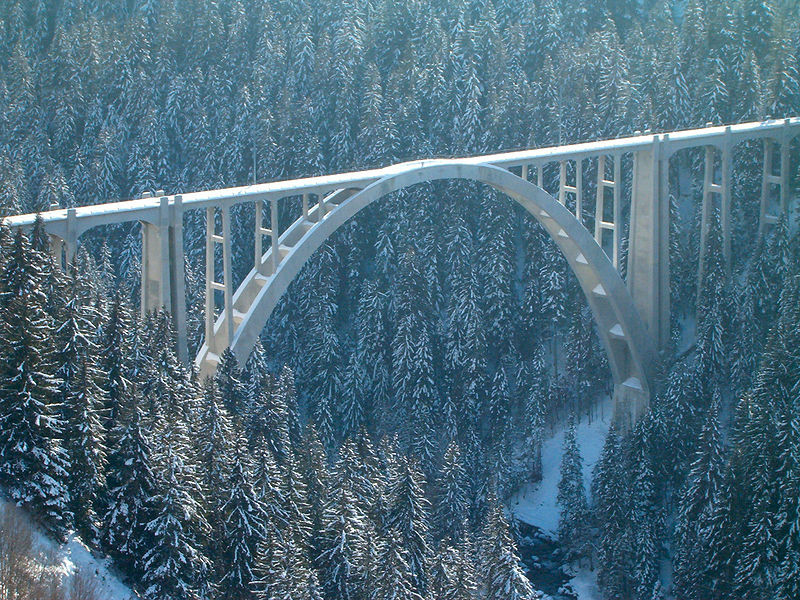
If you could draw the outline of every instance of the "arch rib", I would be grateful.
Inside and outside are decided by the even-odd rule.
[[[281,255],[276,268],[272,268],[271,248],[267,251],[234,294],[235,330],[230,348],[241,363],[246,360],[279,300],[311,255],[343,224],[373,202],[391,193],[416,184],[446,179],[467,179],[485,184],[516,200],[541,224],[561,250],[579,282],[596,321],[601,340],[607,352],[615,386],[616,418],[635,422],[648,405],[656,355],[652,339],[636,309],[631,295],[616,269],[593,237],[566,207],[541,188],[500,167],[461,160],[429,161],[393,172],[360,190],[350,189],[337,191],[326,199],[327,210],[324,215],[315,207],[289,227],[280,240]],[[196,359],[196,365],[204,376],[215,372],[218,359],[204,343]],[[226,330],[224,313],[215,324],[215,348],[226,348],[227,344],[220,334]]]

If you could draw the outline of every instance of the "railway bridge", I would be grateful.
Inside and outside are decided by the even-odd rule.
[[[754,140],[763,140],[763,162],[759,220],[760,232],[777,222],[781,211],[788,211],[791,141],[800,134],[800,118],[785,119],[653,134],[561,146],[450,159],[417,160],[376,169],[176,195],[154,194],[139,199],[48,211],[41,214],[56,260],[62,267],[72,261],[81,235],[97,226],[140,221],[142,234],[141,307],[143,313],[164,307],[174,316],[179,354],[188,363],[183,222],[185,213],[202,209],[206,214],[205,340],[193,362],[203,375],[213,374],[223,351],[229,347],[242,363],[247,358],[278,301],[311,255],[342,225],[373,202],[403,188],[435,180],[462,179],[480,182],[514,199],[537,220],[559,248],[577,278],[593,314],[612,371],[615,399],[615,418],[625,426],[635,422],[648,408],[658,354],[668,344],[670,315],[669,215],[669,160],[684,149],[699,148],[705,152],[699,279],[705,267],[704,243],[714,206],[719,207],[725,268],[731,269],[731,211],[733,152],[735,145]],[[231,207],[244,203],[255,205],[253,268],[234,290],[232,262]],[[297,221],[280,231],[278,215],[278,202],[291,197],[300,204]],[[627,276],[624,281],[619,272],[622,236],[628,226]],[[4,220],[11,228],[30,228],[37,215],[20,215]],[[557,187],[547,191],[543,175],[546,169],[558,172]],[[595,168],[591,187],[583,176],[590,162]],[[630,202],[629,221],[623,223],[623,205]],[[221,270],[215,258],[219,246],[222,252]],[[629,198],[625,188],[626,175],[630,177]]]

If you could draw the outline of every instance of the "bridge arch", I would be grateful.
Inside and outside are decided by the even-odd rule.
[[[320,205],[290,226],[280,238],[280,260],[268,275],[261,265],[274,264],[269,249],[246,277],[234,295],[234,333],[229,347],[240,362],[246,360],[278,302],[310,256],[344,223],[378,199],[412,185],[446,179],[464,179],[483,183],[515,200],[540,223],[560,249],[578,280],[598,326],[599,335],[608,355],[615,387],[615,419],[634,423],[648,405],[652,381],[655,352],[651,338],[623,280],[595,239],[570,211],[543,189],[501,167],[459,160],[438,160],[397,166],[396,170],[361,189],[341,189],[327,197],[325,205],[331,210],[320,214]],[[202,375],[215,372],[221,351],[227,346],[224,312],[216,322],[212,347],[217,353],[211,352],[208,341],[201,347],[195,362]]]

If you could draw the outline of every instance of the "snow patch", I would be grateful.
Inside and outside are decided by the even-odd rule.
[[[576,572],[576,576],[569,581],[570,585],[576,594],[579,600],[599,600],[602,596],[597,583],[596,571],[592,571],[582,568]]]
[[[509,510],[520,520],[555,535],[557,531],[560,510],[557,504],[558,483],[560,478],[560,466],[563,444],[565,423],[562,423],[552,437],[543,443],[542,452],[542,481],[525,485],[509,500]],[[599,458],[609,427],[613,411],[613,403],[610,397],[606,397],[597,403],[591,421],[587,415],[582,414],[577,425],[577,439],[583,463],[583,471],[587,494],[590,487],[592,472]]]
[[[31,524],[37,551],[42,555],[55,558],[58,563],[58,569],[65,577],[65,584],[69,584],[73,576],[80,573],[94,581],[96,585],[97,597],[106,600],[133,600],[137,597],[128,586],[124,585],[112,571],[112,563],[109,558],[96,558],[89,549],[73,532],[64,544],[60,544],[52,539],[33,523]],[[0,499],[0,511],[4,511],[9,502]]]

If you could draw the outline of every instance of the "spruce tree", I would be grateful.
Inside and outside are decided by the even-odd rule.
[[[486,600],[510,599],[515,600],[531,600],[534,596],[534,592],[529,581],[522,570],[516,546],[502,511],[502,506],[493,498],[490,502],[487,520],[482,532],[481,573]]]
[[[431,557],[431,551],[429,543],[429,517],[430,505],[423,490],[425,484],[424,477],[412,459],[404,457],[400,459],[399,469],[390,485],[391,503],[388,522],[388,526],[396,530],[403,546],[408,552],[407,562],[409,566],[412,588],[421,595],[427,594],[428,574]]]
[[[142,583],[145,598],[149,600],[181,600],[194,598],[201,593],[207,583],[208,561],[199,548],[198,531],[201,521],[200,507],[189,490],[192,475],[183,457],[186,451],[176,426],[169,424],[161,433],[160,443],[163,443],[158,460],[157,482],[154,494],[149,500],[153,518],[145,525],[146,535],[145,551],[142,557]]]
[[[251,475],[244,448],[244,440],[240,438],[233,454],[229,480],[225,483],[227,501],[220,508],[223,522],[221,535],[217,538],[222,550],[220,564],[218,589],[222,597],[238,600],[249,600],[255,597],[253,587],[257,544],[265,526],[258,521],[263,511],[258,509],[256,496],[251,479]]]
[[[106,477],[107,495],[106,509],[103,519],[104,525],[102,539],[104,546],[115,559],[125,572],[141,574],[141,558],[146,550],[149,539],[145,534],[145,528],[153,516],[150,499],[156,490],[157,482],[154,468],[151,442],[143,429],[142,397],[132,388],[124,402],[119,408],[119,417],[111,436],[115,443],[109,448],[108,463],[111,467]]]
[[[561,508],[558,529],[559,540],[567,558],[573,560],[586,554],[589,535],[588,510],[583,479],[582,461],[577,442],[575,418],[573,414],[565,432],[558,488],[558,502]]]
[[[439,537],[452,545],[459,543],[466,532],[467,520],[467,500],[464,488],[465,474],[461,459],[461,452],[456,442],[451,442],[444,456],[436,484],[436,496],[434,504],[433,520]]]
[[[0,277],[0,422],[0,479],[13,500],[28,505],[49,528],[62,535],[70,523],[68,482],[69,458],[62,444],[64,425],[56,399],[58,380],[55,373],[55,358],[52,352],[53,323],[45,309],[47,299],[42,288],[43,266],[47,259],[32,249],[21,231],[17,233]]]
[[[724,456],[719,420],[719,400],[715,399],[709,412],[698,446],[698,450],[690,468],[686,487],[681,495],[677,531],[677,554],[675,562],[676,588],[688,598],[702,598],[712,590],[714,582],[718,579],[719,558],[711,554],[716,550],[710,543],[709,537],[718,505],[722,500]]]
[[[392,532],[383,546],[378,562],[381,573],[377,585],[370,595],[370,600],[422,600],[422,596],[413,588],[412,571],[409,566],[407,552],[403,546],[400,535],[396,532]]]
[[[104,485],[106,461],[104,410],[106,402],[101,371],[98,365],[98,350],[94,340],[98,315],[91,303],[91,291],[84,282],[84,275],[78,273],[78,264],[74,262],[69,271],[64,289],[65,301],[59,315],[56,336],[59,385],[58,398],[65,424],[64,443],[70,462],[70,508],[78,529],[89,543],[98,543],[99,527],[97,514],[99,495]]]

